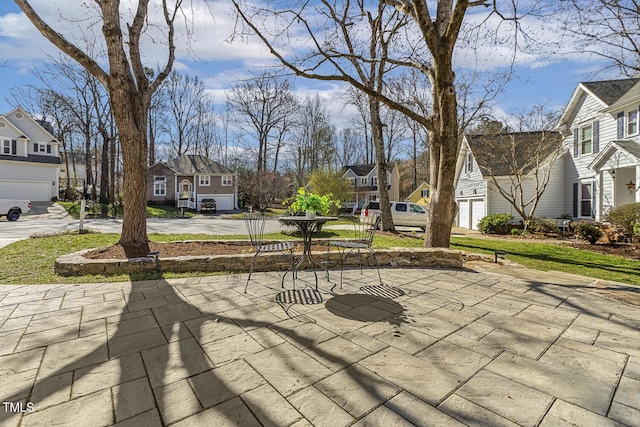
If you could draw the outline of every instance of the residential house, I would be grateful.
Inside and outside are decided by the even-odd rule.
[[[422,182],[405,200],[406,201],[414,203],[420,205],[424,207],[429,206],[430,202],[430,186],[426,182]]]
[[[457,226],[477,230],[478,223],[484,216],[500,213],[510,213],[516,218],[520,217],[511,204],[500,194],[493,179],[509,193],[514,194],[521,188],[525,200],[529,199],[537,190],[548,174],[548,183],[535,212],[535,216],[558,217],[564,213],[563,164],[562,135],[556,131],[539,131],[535,132],[506,133],[482,135],[465,135],[459,156],[455,192],[455,199],[458,205]],[[511,177],[516,175],[515,171],[519,171],[518,175],[524,178],[521,187],[513,187]],[[536,149],[541,150],[535,154],[536,161],[529,161]]]
[[[61,162],[59,152],[59,143],[53,135],[51,130],[46,122],[37,120],[19,107],[6,114],[0,116],[0,198],[23,199],[34,201],[49,201],[58,196],[59,184],[59,171]]]
[[[183,155],[165,162],[157,162],[148,168],[147,177],[147,200],[151,203],[169,203],[199,211],[203,199],[212,198],[216,200],[218,210],[232,210],[237,208],[238,204],[237,181],[237,173],[227,167],[204,156],[198,155]]]
[[[563,210],[572,214],[575,219],[602,221],[610,208],[640,201],[640,195],[637,184],[640,177],[640,149],[639,120],[640,98],[640,78],[580,83],[574,92],[560,119],[558,127],[566,133],[564,144],[570,155],[566,158],[564,188],[566,197]]]
[[[342,177],[350,182],[353,191],[349,199],[343,202],[343,207],[351,209],[355,206],[361,207],[367,201],[378,201],[380,196],[377,179],[378,168],[376,164],[363,164],[358,165],[343,166],[342,171]],[[389,163],[386,165],[387,171],[387,178],[389,197],[390,201],[397,201],[399,197],[400,179],[399,169],[395,163]]]
[[[556,218],[569,213],[575,220],[603,221],[609,209],[630,203],[640,202],[640,193],[638,183],[640,176],[640,77],[616,80],[585,82],[578,84],[555,129],[562,135],[563,155],[555,164],[551,180],[536,212],[536,216]],[[483,172],[488,163],[500,157],[493,153],[491,159],[478,143],[478,138],[466,136],[458,160],[455,196],[459,206],[458,225],[469,228],[476,228],[478,220],[486,215],[497,213],[514,213],[507,202],[496,195]],[[485,134],[480,139],[489,137]]]

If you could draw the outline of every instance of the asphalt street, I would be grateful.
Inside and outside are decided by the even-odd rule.
[[[223,235],[235,235],[246,234],[246,228],[243,219],[226,219],[218,217],[203,217],[199,218],[147,218],[147,233],[162,233],[166,234],[173,233]],[[61,232],[67,230],[79,230],[80,219],[67,218],[63,219],[39,218],[35,216],[24,215],[17,222],[9,222],[4,218],[0,219],[0,247],[5,246],[19,240],[28,238],[33,234]],[[122,219],[85,219],[83,227],[105,233],[120,233],[122,228]],[[276,232],[284,228],[276,219],[268,220],[265,226],[265,233]]]

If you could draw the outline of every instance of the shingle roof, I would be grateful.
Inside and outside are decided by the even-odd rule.
[[[632,88],[636,83],[640,82],[640,78],[632,78],[628,79],[612,80],[602,81],[582,82],[582,84],[601,100],[609,106],[616,102]]]
[[[0,155],[0,160],[4,160],[20,162],[45,163],[43,164],[61,164],[61,160],[60,157],[54,156],[39,155],[33,154],[28,154],[27,157],[22,156],[4,155]]]
[[[343,166],[342,171],[343,175],[347,170],[352,170],[356,176],[366,176],[376,167],[376,163],[371,164],[365,164],[353,165]],[[393,163],[387,163],[386,165],[387,171],[391,171],[393,167]]]
[[[624,140],[622,141],[618,140],[614,142],[614,143],[632,155],[639,159],[640,159],[640,144],[632,140]]]
[[[183,155],[164,163],[178,174],[231,174],[235,172],[227,167],[215,161],[211,160],[204,156],[198,155]]]
[[[559,132],[549,131],[537,131],[533,132],[508,133],[480,135],[465,135],[474,157],[483,175],[504,176],[512,174],[514,170],[523,168],[525,174],[530,172],[536,166],[528,162],[536,150],[540,150],[540,160],[545,159],[562,146],[562,137]]]

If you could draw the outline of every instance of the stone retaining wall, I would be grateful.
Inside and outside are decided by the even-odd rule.
[[[58,257],[55,263],[55,273],[65,276],[124,274],[139,272],[249,272],[254,253],[232,255],[200,256],[192,256],[126,259],[120,260],[96,259],[88,259],[83,256],[89,249]],[[463,264],[463,252],[441,248],[392,248],[375,251],[380,266],[417,267],[461,268]],[[277,253],[270,253],[257,256],[254,271],[286,271],[289,267],[289,259]],[[335,268],[338,264],[339,257],[337,251],[332,251],[328,261],[328,268]],[[375,265],[368,251],[362,251],[362,262],[366,265]],[[358,265],[358,255],[350,255],[345,261],[345,265],[351,266]],[[324,265],[327,260],[326,252],[314,252],[314,256]],[[307,266],[305,261],[302,267]]]

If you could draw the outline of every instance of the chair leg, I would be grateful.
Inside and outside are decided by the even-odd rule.
[[[247,291],[249,282],[254,268],[255,261],[257,257],[259,254],[259,252],[256,252],[256,253],[252,259],[251,267],[245,287],[244,293],[248,292]]]

